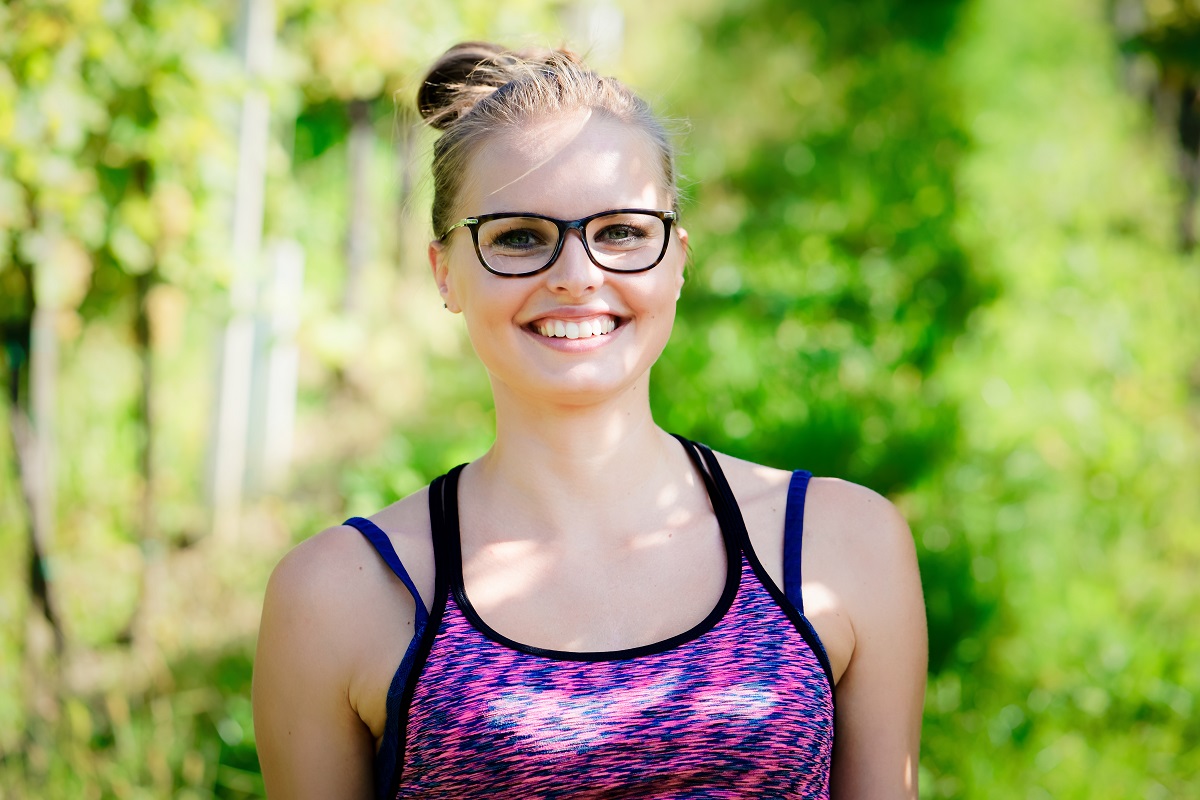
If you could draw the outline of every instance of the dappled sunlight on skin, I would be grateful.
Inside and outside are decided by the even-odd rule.
[[[695,519],[695,515],[683,510],[674,510],[667,519],[665,527],[639,534],[629,539],[626,545],[627,549],[631,551],[647,550],[656,547],[662,547],[667,545],[669,540],[677,533],[685,529],[687,525]]]
[[[679,505],[682,494],[676,484],[668,484],[661,489],[656,500],[656,507],[663,509],[673,509],[673,516],[679,517],[681,514],[684,518],[692,516],[686,509],[680,507]]]
[[[773,482],[778,472],[775,468],[760,465],[754,465],[751,469],[752,474],[756,477],[768,482]]]
[[[464,580],[470,587],[469,591],[472,603],[482,608],[496,607],[531,593],[535,590],[539,580],[553,569],[555,560],[542,544],[530,538],[493,543],[487,547],[490,561],[514,566],[508,569],[470,570],[468,565],[464,563]]]
[[[538,647],[581,652],[610,650],[651,644],[690,629],[708,615],[724,588],[724,546],[710,512],[689,512],[688,495],[705,492],[698,477],[659,488],[644,487],[655,509],[643,526],[632,526],[615,509],[605,536],[580,538],[576,529],[535,531],[516,526],[486,534],[490,541],[464,557],[464,577],[467,595],[481,618],[499,634]],[[665,598],[678,597],[685,588],[696,595],[695,602],[678,604],[662,619],[649,619],[640,609],[663,605]],[[642,576],[631,587],[616,578],[641,564]],[[552,596],[560,599],[550,608],[544,600]],[[492,519],[488,524],[512,525]],[[696,575],[705,577],[697,587]]]
[[[477,159],[486,152],[503,165],[519,166],[534,161],[530,166],[514,174],[504,174],[505,170],[496,170],[488,176],[488,183],[496,187],[485,193],[478,190],[480,170],[469,170],[470,182],[466,187],[475,191],[463,191],[463,197],[481,196],[481,208],[461,209],[466,213],[491,213],[517,210],[544,213],[568,213],[577,216],[592,212],[593,194],[599,186],[620,187],[626,194],[633,188],[644,197],[660,195],[660,187],[655,179],[660,170],[654,159],[646,157],[654,153],[649,147],[630,149],[622,135],[614,135],[599,144],[589,143],[588,163],[596,168],[596,175],[590,175],[587,190],[582,185],[575,193],[567,186],[554,193],[553,201],[557,205],[565,195],[574,194],[578,207],[565,210],[561,208],[546,210],[536,207],[517,209],[498,206],[507,202],[508,190],[519,189],[521,184],[544,185],[549,172],[561,168],[577,155],[570,148],[587,131],[590,136],[593,131],[587,124],[592,118],[591,113],[581,113],[577,125],[568,117],[558,116],[540,125],[522,129],[518,135],[498,136],[483,149]],[[631,176],[646,175],[644,185],[630,185]],[[617,127],[613,130],[624,134],[624,129]]]
[[[535,155],[536,161],[524,172],[514,177],[508,182],[487,193],[484,197],[489,197],[530,176],[549,163],[562,151],[579,137],[593,113],[590,109],[583,109],[578,115],[578,123],[573,132],[567,133],[566,124],[571,118],[561,115],[555,118],[555,124],[559,133],[563,135],[560,141],[556,142],[552,138],[540,135],[540,127],[530,126],[522,129],[519,135],[512,135],[505,137],[508,146]],[[467,171],[468,180],[473,180],[473,171]],[[549,143],[555,146],[545,146]]]
[[[627,547],[632,550],[644,550],[658,546],[665,546],[675,533],[685,530],[690,525],[694,524],[698,515],[685,500],[684,484],[671,483],[662,487],[654,499],[654,507],[665,512],[661,527],[637,535],[629,540]],[[695,491],[701,491],[697,486],[688,487]]]
[[[836,609],[839,604],[836,594],[826,583],[806,581],[803,588],[805,609],[808,616],[817,616],[824,611]]]
[[[841,623],[844,617],[842,610],[845,606],[845,598],[841,598],[826,582],[805,580],[803,587],[805,615],[817,631],[823,642],[829,655],[835,683],[839,682],[848,665],[853,647],[853,629],[848,629],[849,623],[848,619]]]

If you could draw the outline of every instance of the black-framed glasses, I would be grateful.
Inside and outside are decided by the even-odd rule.
[[[510,212],[480,215],[462,219],[446,230],[438,239],[443,242],[457,228],[469,226],[479,261],[488,271],[503,277],[517,277],[533,275],[548,269],[558,258],[568,231],[575,230],[579,235],[590,260],[601,269],[622,273],[635,273],[649,270],[661,262],[669,245],[671,227],[679,215],[674,211],[639,209],[616,209],[569,221],[532,213]]]

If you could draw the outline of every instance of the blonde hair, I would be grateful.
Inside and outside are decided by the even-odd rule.
[[[561,49],[510,51],[492,43],[468,42],[453,46],[434,64],[418,91],[417,108],[427,124],[443,132],[434,145],[432,168],[434,191],[432,218],[434,233],[439,236],[455,221],[452,217],[469,161],[490,138],[552,115],[584,109],[626,124],[642,132],[658,151],[662,170],[662,187],[676,207],[678,198],[674,149],[665,128],[648,104],[615,78],[601,76],[588,68],[572,51]]]

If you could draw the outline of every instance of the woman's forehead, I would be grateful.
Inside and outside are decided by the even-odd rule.
[[[665,196],[661,159],[649,138],[635,127],[606,116],[581,112],[536,121],[519,129],[501,132],[487,140],[468,164],[462,187],[463,213],[476,214],[500,211],[525,210],[558,215],[593,213],[597,209],[624,207],[659,207],[670,201]]]

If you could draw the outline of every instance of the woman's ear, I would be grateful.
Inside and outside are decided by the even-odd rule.
[[[683,252],[683,257],[680,261],[677,277],[677,293],[676,300],[680,298],[685,279],[686,266],[690,257],[690,253],[688,250],[688,232],[681,227],[676,226],[676,230]]]
[[[446,246],[440,240],[432,240],[428,248],[428,256],[434,279],[439,292],[443,299],[446,308],[454,313],[458,313],[461,309],[458,304],[453,289],[448,267],[448,254]]]

